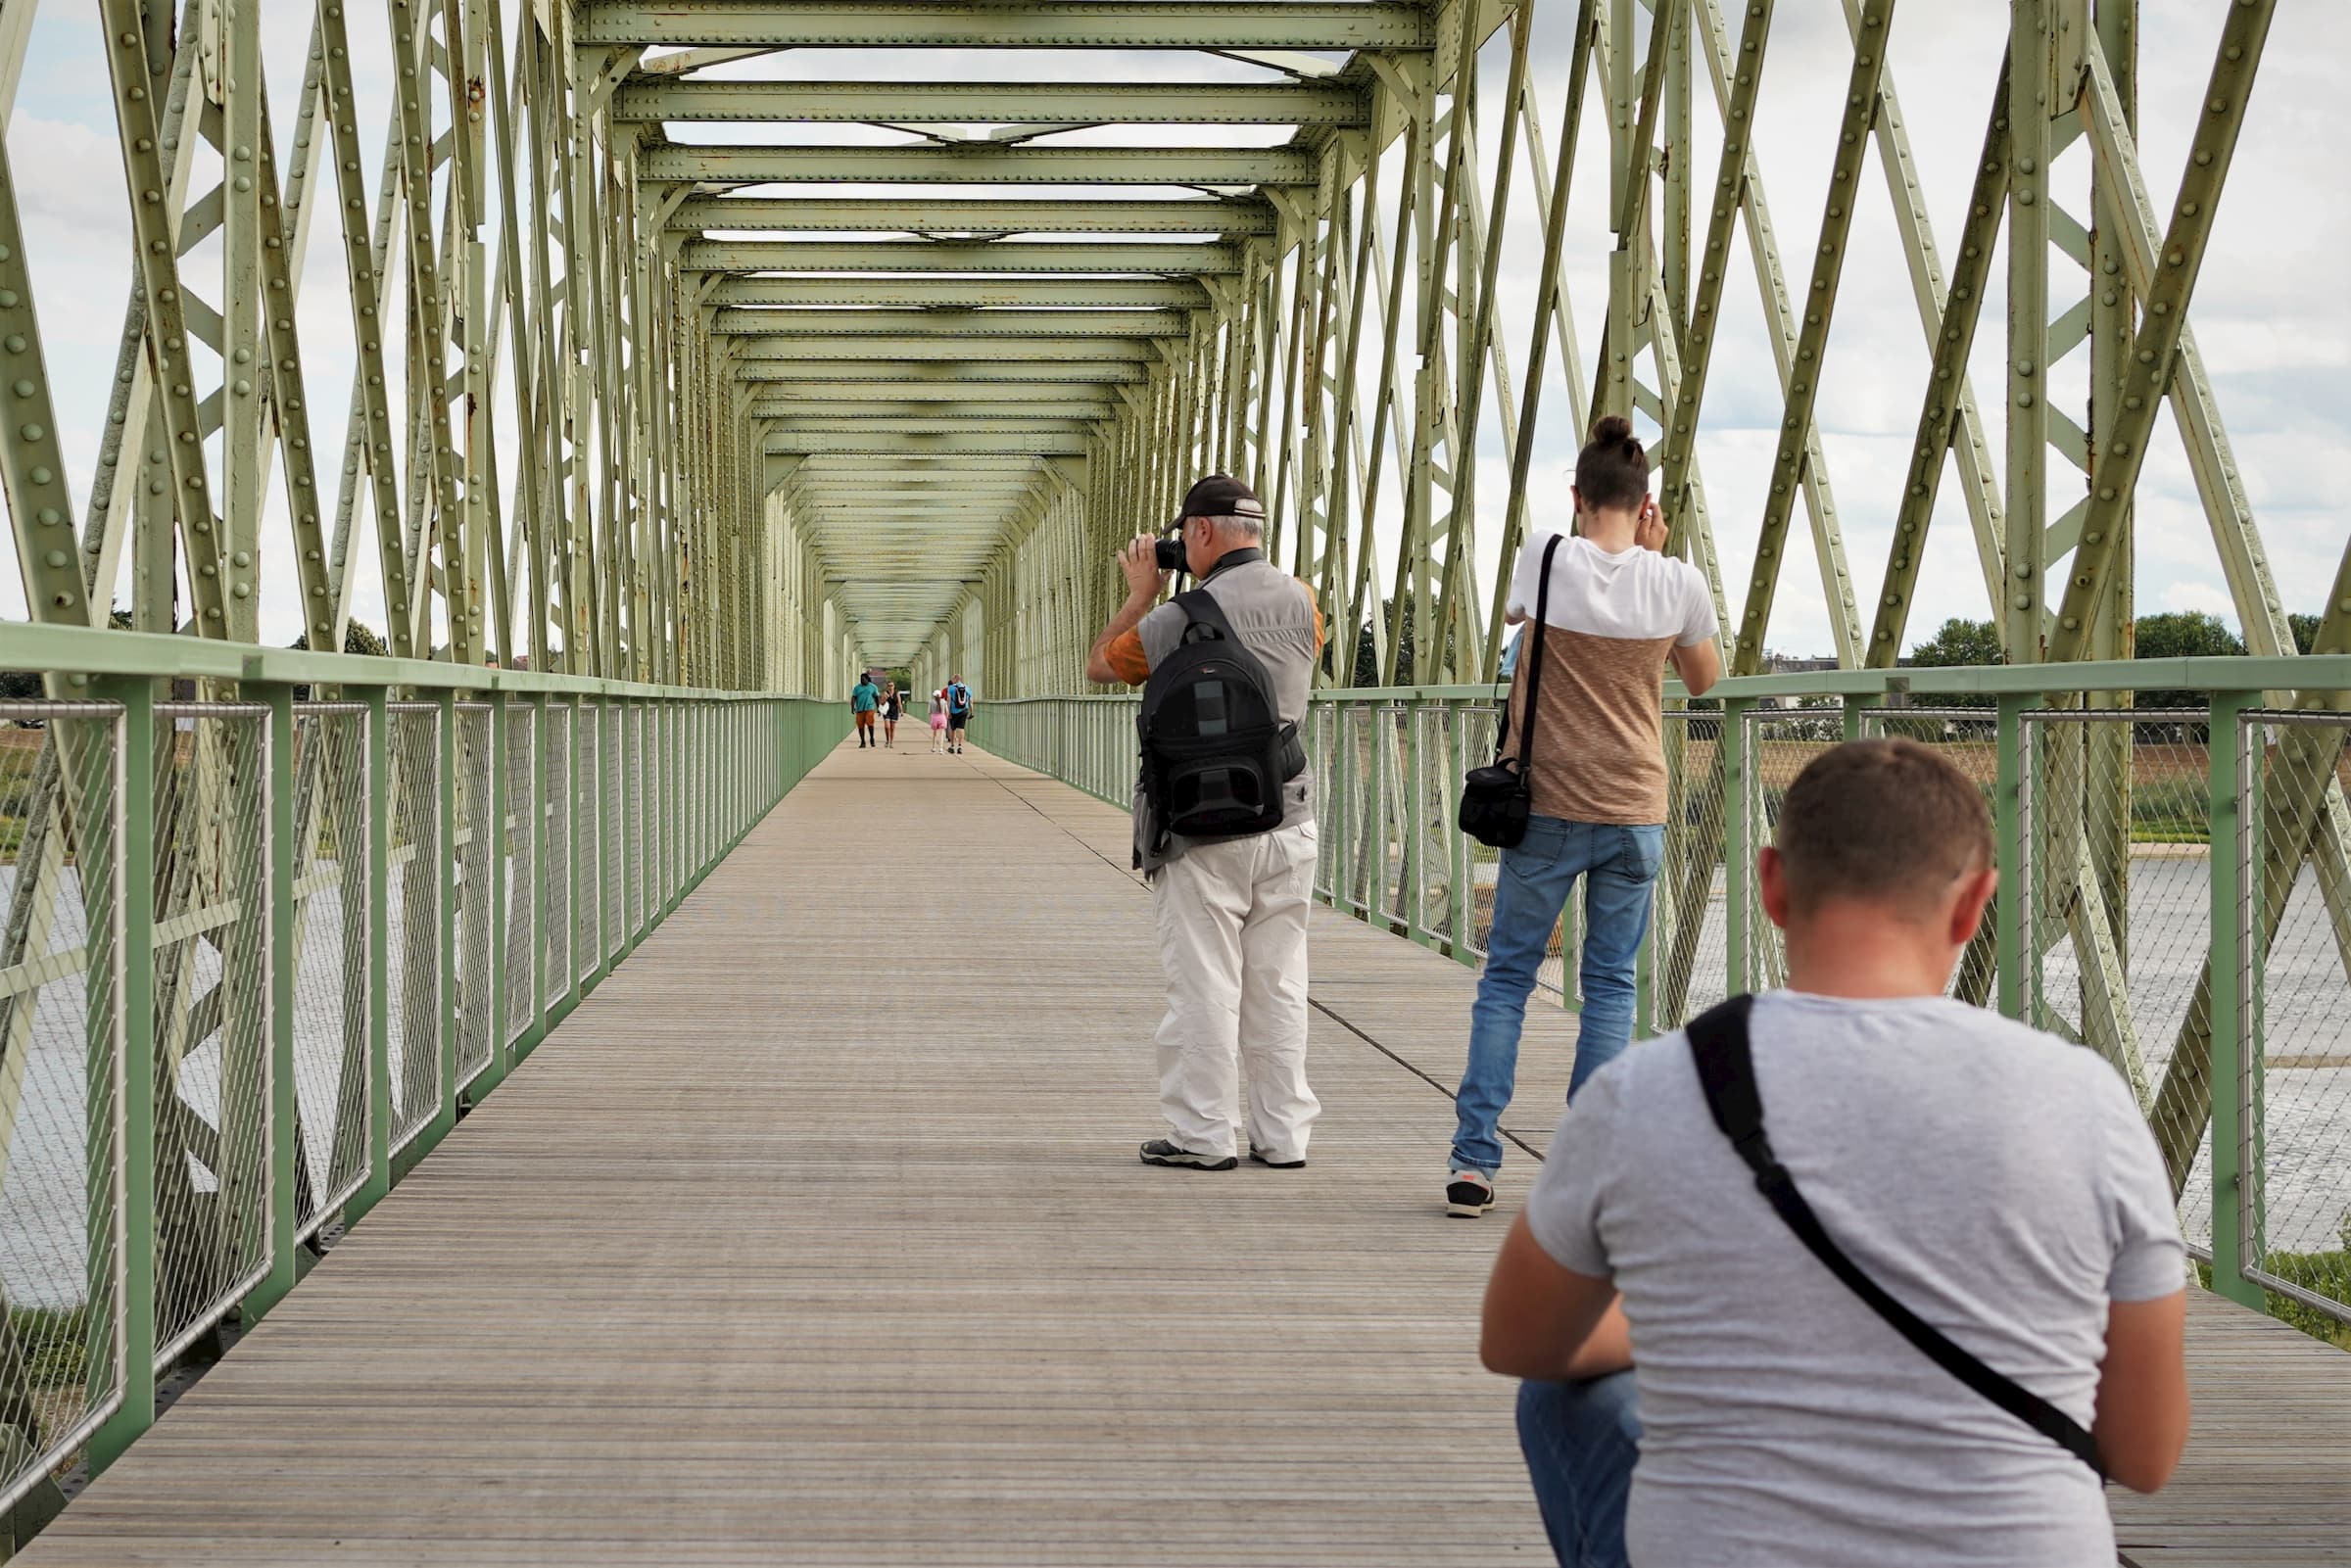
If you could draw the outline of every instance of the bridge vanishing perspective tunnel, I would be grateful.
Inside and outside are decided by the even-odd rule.
[[[1526,539],[1569,527],[1564,469],[1595,415],[1628,414],[1653,451],[1668,545],[1711,585],[1729,677],[1703,699],[1667,687],[1668,825],[1638,999],[1643,1033],[1787,976],[1751,870],[1795,772],[1841,737],[1907,735],[1959,763],[1993,805],[2003,890],[1954,987],[2111,1062],[2156,1134],[2197,1264],[2190,1350],[2199,1423],[2177,1484],[2113,1505],[2129,1563],[2351,1562],[2351,526],[2299,479],[2351,453],[2337,372],[2351,329],[2327,261],[2351,238],[2307,172],[2351,153],[2330,83],[2351,21],[2268,0],[2013,0],[1999,8],[1863,0],[0,0],[0,466],[17,570],[0,658],[0,1542],[42,1562],[1489,1562],[1543,1552],[1503,1385],[1476,1366],[1474,1309],[1496,1238],[1433,1203],[1497,868],[1455,825],[1462,774],[1493,748],[1507,582]],[[1174,1187],[1131,1161],[1153,1108],[1154,939],[1128,847],[1136,703],[1084,681],[1086,647],[1124,594],[1110,557],[1214,472],[1246,480],[1330,632],[1304,732],[1317,782],[1314,1068],[1328,1110],[1312,1167]],[[848,688],[864,670],[978,693],[970,753],[843,750]],[[1573,1058],[1579,929],[1557,932],[1510,1136],[1538,1159]]]

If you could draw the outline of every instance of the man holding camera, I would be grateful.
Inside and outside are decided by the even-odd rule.
[[[1166,1133],[1140,1146],[1148,1164],[1224,1171],[1237,1166],[1243,1069],[1248,1088],[1247,1153],[1259,1164],[1280,1168],[1302,1167],[1319,1102],[1306,1081],[1308,918],[1317,853],[1311,776],[1300,766],[1268,785],[1278,791],[1278,827],[1227,835],[1188,837],[1169,830],[1160,804],[1140,780],[1135,794],[1135,862],[1152,886],[1168,1007],[1156,1037]],[[1265,507],[1244,484],[1214,474],[1191,487],[1176,517],[1177,540],[1138,536],[1117,557],[1129,593],[1088,652],[1086,675],[1095,682],[1145,686],[1184,661],[1175,657],[1212,615],[1210,637],[1254,663],[1283,726],[1302,725],[1324,628],[1310,589],[1264,557]],[[1209,604],[1160,601],[1178,566],[1192,574]]]

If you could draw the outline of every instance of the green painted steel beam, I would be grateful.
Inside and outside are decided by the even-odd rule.
[[[1240,253],[1231,246],[1214,243],[1096,243],[919,241],[703,241],[686,244],[680,262],[691,270],[737,273],[855,272],[1119,274],[1163,273],[1191,276],[1238,274],[1244,266]]]
[[[1061,400],[927,402],[916,400],[878,402],[798,397],[753,403],[750,417],[767,419],[820,417],[925,418],[962,421],[995,419],[1034,419],[1091,421],[1110,417],[1118,411],[1113,402]]]
[[[1081,434],[977,434],[896,435],[870,433],[786,434],[768,435],[764,449],[770,454],[832,454],[842,453],[974,455],[1084,455],[1088,439]]]
[[[906,311],[730,309],[718,311],[713,329],[721,335],[794,337],[790,358],[957,359],[984,356],[1051,357],[1065,360],[1080,356],[1156,363],[1158,356],[1145,339],[1181,334],[1181,317],[1171,312],[968,310]],[[978,350],[972,339],[1009,339]]]
[[[984,49],[1128,48],[1272,50],[1428,50],[1436,42],[1431,14],[1422,5],[1397,0],[1130,0],[1111,5],[1092,0],[1020,0],[983,5],[913,0],[871,0],[858,4],[744,5],[734,0],[662,0],[658,3],[595,3],[584,7],[575,39],[583,44],[883,48],[924,47]]]
[[[846,381],[812,381],[793,383],[790,392],[767,394],[772,399],[787,399],[797,404],[1014,404],[1034,401],[1074,404],[1115,412],[1123,404],[1096,385],[1073,380],[1065,388],[1013,393],[998,382],[976,379],[951,381],[908,381],[900,383]]]
[[[1271,205],[1257,196],[1177,200],[1024,200],[955,199],[933,201],[891,197],[827,197],[790,198],[697,195],[681,202],[666,222],[672,231],[982,233],[1071,233],[1271,235],[1277,218]]]
[[[988,434],[1001,435],[1046,435],[1082,434],[1081,422],[1070,419],[970,418],[937,415],[909,417],[810,415],[803,413],[770,418],[765,421],[770,435],[877,435],[888,434],[932,435]]]
[[[987,309],[1086,309],[1186,310],[1205,308],[1210,300],[1204,288],[1191,280],[1120,278],[1095,280],[871,277],[867,278],[728,276],[719,279],[710,299],[721,307],[775,306]]]
[[[650,181],[797,183],[1033,184],[1247,187],[1312,185],[1317,177],[1313,155],[1298,149],[1025,146],[914,144],[901,146],[833,146],[656,145],[639,155],[639,177]]]
[[[936,390],[961,395],[966,387],[1024,385],[1118,386],[1137,384],[1146,378],[1142,356],[1071,361],[1051,354],[1028,358],[1007,354],[1003,358],[984,361],[950,358],[782,357],[757,355],[753,351],[789,346],[789,340],[745,340],[736,367],[738,382],[877,389],[889,395],[925,396]]]
[[[1370,123],[1369,93],[1352,84],[1291,82],[1227,85],[1204,83],[928,82],[645,81],[633,78],[615,93],[611,114],[620,122],[763,121],[993,124],[1290,124],[1358,128]]]

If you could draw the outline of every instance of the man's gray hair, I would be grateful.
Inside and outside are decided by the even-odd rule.
[[[1207,518],[1214,528],[1220,531],[1229,530],[1254,540],[1262,540],[1265,530],[1266,520],[1262,512],[1254,513],[1234,513]]]

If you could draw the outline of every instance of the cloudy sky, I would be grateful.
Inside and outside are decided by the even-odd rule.
[[[2318,611],[2351,527],[2332,499],[2351,486],[2351,298],[2340,285],[2351,245],[2351,124],[2335,78],[2351,46],[2351,8],[2306,0],[2279,8],[2192,317],[2288,608]],[[129,279],[127,208],[95,18],[86,6],[46,0],[7,134],[76,507],[85,506]],[[1871,159],[1822,381],[1822,437],[1865,626],[1881,574],[1927,364],[1926,344],[1878,164]],[[1849,49],[1839,0],[1782,0],[1767,62],[1756,141],[1785,266],[1800,290],[1818,227]],[[1953,245],[2004,37],[2004,7],[1914,3],[1897,13],[1891,60],[1939,242]],[[1743,240],[1732,269],[1699,447],[1734,614],[1744,592],[1781,407],[1761,309]],[[2142,0],[2140,82],[2143,161],[2159,211],[2167,215],[2223,9],[2207,0]],[[2138,497],[2138,608],[2211,610],[2234,620],[2175,430],[2162,422]],[[995,58],[893,52],[863,57],[782,55],[741,72],[782,76],[1255,77],[1252,68],[1187,56]],[[310,235],[301,322],[321,470],[335,472],[354,356],[334,226],[322,220]],[[1598,344],[1607,273],[1605,130],[1596,103],[1584,128],[1568,229],[1567,273],[1585,355]],[[1948,616],[1988,612],[1967,518],[1946,480],[1911,630],[1919,637]],[[1523,160],[1506,230],[1499,322],[1513,370],[1524,367],[1540,236]],[[1784,652],[1828,652],[1829,623],[1800,508],[1768,641]],[[280,148],[289,141],[312,10],[300,0],[264,0],[265,49]],[[1536,507],[1557,506],[1575,437],[1556,355],[1538,433]],[[1566,89],[1565,5],[1539,12],[1535,81],[1554,147]],[[264,637],[283,642],[296,632],[282,512],[265,533]],[[1489,585],[1508,466],[1490,403],[1480,469],[1481,580]],[[1973,370],[1979,403],[1997,420],[2000,299],[1990,300]],[[382,71],[362,69],[360,95],[370,193],[389,101]],[[2084,213],[2088,150],[2078,144],[2052,169],[2062,201]],[[1693,166],[1710,178],[1719,132],[1702,74]],[[356,59],[385,57],[380,9],[353,7]],[[2081,294],[2081,272],[2056,257],[2050,297],[2060,312]],[[358,552],[361,617],[381,620],[370,550]],[[1491,48],[1485,145],[1494,148],[1502,52]],[[2053,383],[2078,398],[2086,379],[2079,352]],[[14,572],[0,576],[0,613],[22,613]],[[2081,493],[2061,472],[2050,494],[2053,518]],[[192,276],[219,263],[216,238],[187,261]],[[1138,138],[1122,129],[1065,138],[1113,143]],[[681,139],[713,140],[715,127],[681,127]],[[801,139],[853,139],[840,127]]]

